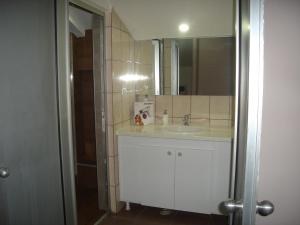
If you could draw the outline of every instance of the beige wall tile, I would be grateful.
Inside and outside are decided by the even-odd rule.
[[[125,24],[120,20],[121,23],[120,24],[121,28],[119,28],[123,31],[127,32],[128,34],[128,30]]]
[[[120,123],[114,125],[114,137],[113,135],[114,141],[114,151],[115,155],[118,155],[118,136],[116,134],[118,130],[126,125],[126,122],[124,121]]]
[[[121,74],[123,73],[122,68],[123,70],[122,63],[123,62],[116,61],[112,61],[112,82],[113,92],[118,92],[120,93],[122,89],[122,81],[120,79]]]
[[[117,139],[118,141],[118,136],[116,134],[117,131],[114,127],[114,137],[113,135],[114,139],[114,151],[115,155],[118,155],[118,143]]]
[[[235,96],[230,96],[230,117],[232,121],[235,119]]]
[[[112,59],[115,60],[121,60],[121,33],[119,29],[113,28],[112,29]]]
[[[114,169],[115,183],[117,185],[119,185],[119,159],[117,155],[115,158],[114,164],[115,168]],[[117,200],[119,200],[119,196],[117,194]]]
[[[140,41],[134,41],[134,59],[135,63],[141,63],[142,48],[141,45],[142,47],[142,42]]]
[[[113,27],[120,29],[121,29],[121,22],[118,15],[117,14],[114,10],[113,8],[111,15],[111,20],[112,20],[111,22]]]
[[[105,55],[106,59],[111,59],[112,57],[112,28],[110,27],[106,27],[105,30]]]
[[[100,90],[95,90],[94,88],[94,105],[96,114],[98,112],[100,112],[101,115],[101,98],[103,94],[103,93],[100,88]]]
[[[133,93],[135,92],[135,86],[136,82],[132,81],[127,81],[129,82],[123,82],[123,88],[122,93],[128,93],[126,94]]]
[[[120,80],[121,83],[122,93],[133,92],[134,92],[135,88],[135,81],[128,81]],[[123,62],[121,64],[121,71],[120,76],[122,76],[128,74],[133,74],[133,63]]]
[[[211,121],[210,119],[210,127],[214,127],[227,128],[231,127],[231,120],[216,120],[212,119]]]
[[[171,93],[171,88],[167,87],[165,87],[164,90],[164,95],[170,95]]]
[[[112,19],[111,18],[112,14],[111,16],[111,10],[106,10],[105,13],[105,25],[106,27],[111,26]]]
[[[145,89],[146,81],[142,80],[138,81],[136,81],[135,84],[135,88],[138,94],[145,94]],[[135,67],[135,74],[139,75],[143,75],[145,71],[144,66],[145,65],[140,64],[136,64]]]
[[[117,207],[116,192],[116,187],[114,186],[109,186],[109,194],[110,206],[111,210],[113,213],[117,213]]]
[[[112,92],[113,88],[112,90],[112,62],[110,60],[106,60],[106,64],[105,66],[106,72],[105,76],[106,86],[106,92]]]
[[[134,44],[134,40],[130,34],[129,35],[129,60],[134,63],[134,48],[135,48]]]
[[[179,117],[181,118],[172,118],[172,124],[177,125],[183,125],[183,118]]]
[[[116,185],[116,193],[117,207],[118,212],[125,206],[124,202],[120,202],[120,185]]]
[[[142,71],[141,67],[141,64],[139,63],[134,63],[134,73],[136,74],[140,74],[142,73],[141,69]]]
[[[114,130],[113,125],[107,125],[107,153],[109,157],[111,157],[115,156],[114,145]]]
[[[143,55],[143,63],[148,64],[153,64],[154,56],[152,41],[144,41],[143,52],[142,51]]]
[[[164,46],[168,48],[171,48],[171,39],[166,38],[165,40],[164,38]]]
[[[147,76],[146,65],[144,64],[140,64],[139,67],[139,71],[140,73],[138,74],[142,75]]]
[[[194,118],[202,118],[209,119],[209,96],[191,96],[191,117]]]
[[[151,88],[148,90],[149,96],[151,95],[155,95],[155,92],[154,85],[152,82]]]
[[[230,109],[229,96],[210,96],[210,119],[225,119],[229,120],[230,118]]]
[[[145,65],[145,75],[149,77],[149,78],[148,82],[152,84],[153,82],[154,84],[154,75],[153,66],[151,65]]]
[[[113,93],[113,120],[114,124],[119,123],[122,121],[122,98],[121,93]]]
[[[155,117],[155,119],[154,123],[157,124],[162,124],[162,118],[160,117]],[[169,117],[168,122],[171,123],[171,119],[173,118]]]
[[[193,119],[192,117],[191,122],[191,124],[197,126],[205,127],[209,127],[210,125],[210,120],[208,119]]]
[[[130,106],[129,115],[129,120],[127,125],[129,125],[131,119],[132,120],[133,120],[134,108],[135,97],[135,93],[133,92],[132,91],[129,95],[129,108]]]
[[[166,87],[170,88],[171,86],[171,68],[169,67],[165,67],[164,70],[164,87]]]
[[[170,67],[171,65],[171,48],[165,48],[164,51],[164,66],[166,67]]]
[[[114,186],[116,184],[115,179],[116,181],[115,176],[115,157],[110,157],[108,158],[109,168],[109,182],[110,186]]]
[[[131,101],[131,98],[132,94],[131,96],[128,92],[128,94],[123,94],[122,97],[122,101],[123,105],[122,110],[122,119],[123,121],[128,120],[129,120],[130,116],[130,114],[132,106],[130,105]]]
[[[173,113],[172,108],[172,96],[168,95],[163,95],[159,96],[155,96],[155,101],[156,117],[162,117],[164,110],[167,110],[168,112],[169,118],[172,117]]]
[[[107,93],[106,96],[107,100],[106,98],[106,123],[110,125],[113,125],[113,94],[111,93]]]
[[[173,117],[183,117],[184,115],[192,113],[191,112],[191,96],[173,96]]]
[[[130,120],[124,121],[123,120],[123,124],[122,122],[123,126],[127,126],[131,125],[131,120],[134,120],[130,118]]]
[[[100,138],[102,134],[102,125],[101,127],[102,113],[100,112],[96,112],[95,115],[95,135],[97,140],[99,136]]]
[[[123,61],[127,61],[125,62],[129,61],[130,51],[130,46],[129,37],[128,33],[121,31],[121,60]]]

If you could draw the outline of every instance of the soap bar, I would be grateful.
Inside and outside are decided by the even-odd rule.
[[[153,124],[155,115],[154,114],[154,102],[152,101],[145,101],[143,102],[135,102],[134,105],[134,119],[135,125],[142,125]]]

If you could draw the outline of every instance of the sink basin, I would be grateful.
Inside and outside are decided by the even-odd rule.
[[[170,126],[166,128],[166,131],[170,132],[179,133],[194,133],[199,132],[203,130],[204,129],[200,127],[190,126]]]

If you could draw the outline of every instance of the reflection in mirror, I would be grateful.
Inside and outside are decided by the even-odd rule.
[[[163,81],[163,67],[161,66],[163,63],[163,46],[161,41],[157,39],[153,40],[152,41],[154,53],[154,64],[153,62],[154,68],[153,67],[154,73],[154,79],[155,95],[160,95],[158,94],[163,93],[164,84]]]
[[[204,38],[191,38],[163,39],[164,60],[162,65],[163,69],[163,87],[161,90],[160,94],[171,95],[233,95],[234,86],[235,62],[234,51],[235,53],[235,41],[233,37],[206,37]]]
[[[235,68],[235,44],[234,19],[235,5],[233,0],[195,0],[191,1],[171,0],[160,1],[156,0],[149,1],[133,0],[110,0],[111,6],[106,18],[107,36],[108,44],[111,40],[111,54],[107,55],[112,64],[113,82],[113,92],[133,94],[144,96],[163,95],[195,95],[224,96],[233,95]]]

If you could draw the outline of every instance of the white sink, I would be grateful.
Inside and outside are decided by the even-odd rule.
[[[169,132],[180,133],[195,133],[199,132],[203,130],[203,128],[194,126],[185,126],[181,125],[183,126],[171,126],[164,128],[167,129],[165,130]]]

